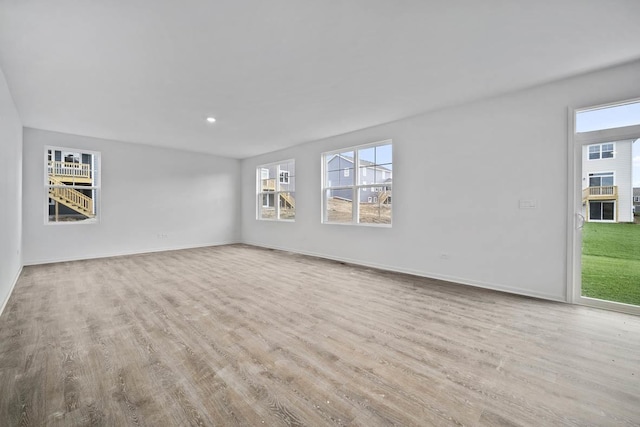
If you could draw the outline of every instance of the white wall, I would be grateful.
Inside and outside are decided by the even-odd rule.
[[[0,69],[0,313],[2,312],[22,266],[21,242],[22,238],[22,124],[8,88],[3,72]]]
[[[24,128],[24,264],[32,264],[98,257],[237,242],[239,238],[239,161],[208,155],[39,130]],[[101,209],[99,224],[68,223],[45,224],[44,151],[46,145],[97,151],[101,153],[102,178]]]
[[[337,259],[556,300],[566,300],[568,191],[568,109],[611,102],[640,96],[640,61],[626,65],[564,80],[535,88],[347,134],[244,160],[242,166],[242,240],[248,243]],[[325,151],[393,138],[394,146],[394,205],[392,229],[321,224],[320,154]],[[296,222],[292,223],[257,221],[255,217],[255,169],[257,165],[291,158],[296,159]],[[536,200],[537,209],[519,209],[519,200]]]

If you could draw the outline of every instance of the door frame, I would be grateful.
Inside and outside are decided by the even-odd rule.
[[[617,105],[626,102],[634,102],[630,100],[617,102],[603,105],[580,108],[568,107],[568,180],[567,241],[567,302],[582,305],[640,315],[640,306],[585,297],[581,295],[582,224],[587,220],[582,215],[582,149],[584,145],[640,138],[640,125],[622,127],[579,133],[575,133],[575,121],[576,113],[583,110]]]

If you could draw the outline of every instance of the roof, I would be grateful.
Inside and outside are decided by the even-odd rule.
[[[374,166],[378,169],[382,169],[391,172],[393,170],[388,168],[383,165],[378,165],[372,162],[364,160],[360,160],[360,164],[365,166],[366,167],[374,167]],[[344,159],[344,160],[353,164],[354,161],[353,157],[341,155],[342,154],[334,154],[329,161],[330,162],[334,160],[337,157]]]

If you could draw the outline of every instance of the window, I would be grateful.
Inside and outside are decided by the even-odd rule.
[[[379,143],[347,148],[339,151],[324,153],[322,157],[323,167],[323,223],[358,224],[373,224],[392,225],[392,206],[391,202],[392,178],[392,141],[385,141]],[[358,173],[353,174],[355,168]]]
[[[97,203],[100,190],[100,154],[95,152],[54,147],[45,147],[45,188],[46,200],[45,207],[47,223],[95,222],[98,215]]]
[[[640,125],[640,100],[621,103],[579,111],[576,114],[576,132],[581,133],[636,125]]]
[[[640,203],[640,196],[633,196],[633,202],[636,203]]]
[[[589,160],[593,160],[610,158],[614,158],[614,143],[607,143],[603,144],[597,144],[589,146]]]
[[[294,159],[266,165],[262,165],[257,168],[257,219],[262,220],[288,220],[290,221],[295,219],[295,164]]]
[[[589,173],[589,187],[609,187],[614,185],[614,172],[604,172],[600,173]]]

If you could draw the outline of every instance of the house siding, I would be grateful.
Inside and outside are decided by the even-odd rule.
[[[372,167],[359,167],[356,171],[352,160],[339,155],[334,155],[327,163],[327,186],[350,186],[354,185],[354,178],[358,172],[359,176],[359,182],[363,185],[369,185],[380,184],[376,185],[382,189],[388,186],[388,182],[392,177],[392,171],[388,170],[381,170],[379,165],[377,168]],[[371,191],[371,188],[362,188],[359,199],[361,203],[369,203],[368,197],[378,197],[378,192]],[[332,191],[333,196],[352,201],[352,189],[339,189]],[[344,173],[345,169],[349,169],[349,176],[345,178]]]

